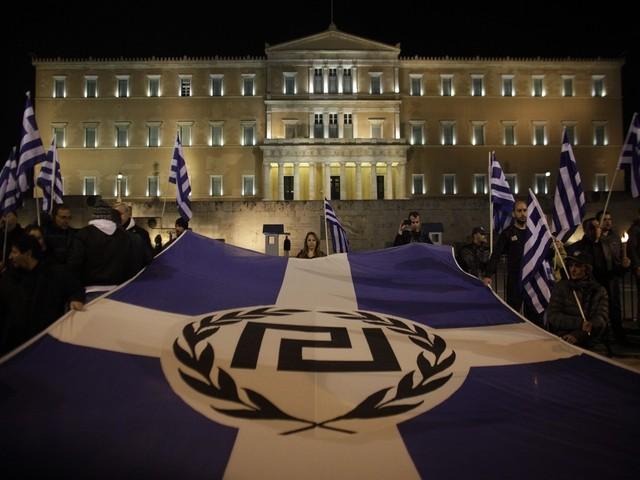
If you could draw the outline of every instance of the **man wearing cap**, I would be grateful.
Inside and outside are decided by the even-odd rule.
[[[460,266],[464,271],[476,277],[480,278],[484,277],[486,265],[489,258],[489,250],[487,246],[486,235],[486,230],[481,226],[477,226],[472,229],[471,236],[471,243],[465,245],[461,248],[457,259]]]
[[[570,278],[561,280],[553,289],[547,314],[550,331],[561,337],[569,343],[587,347],[590,340],[597,338],[604,333],[609,320],[608,297],[605,288],[592,278],[592,258],[586,253],[581,253],[574,256],[567,256],[565,260]],[[576,296],[584,314],[584,320],[577,303]]]

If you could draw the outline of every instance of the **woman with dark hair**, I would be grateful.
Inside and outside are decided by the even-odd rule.
[[[324,257],[325,253],[319,249],[320,240],[315,232],[308,232],[306,235],[303,248],[300,251],[297,256],[297,258],[309,259],[314,258],[320,257]]]

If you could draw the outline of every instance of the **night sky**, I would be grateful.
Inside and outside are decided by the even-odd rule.
[[[167,2],[159,12],[160,2],[142,2],[102,3],[91,6],[91,1],[76,5],[71,2],[59,2],[50,5],[51,12],[31,7],[28,11],[7,16],[0,34],[2,57],[7,67],[3,79],[2,132],[0,138],[0,157],[8,155],[9,149],[18,142],[25,90],[33,89],[34,72],[29,56],[93,57],[204,56],[264,55],[265,42],[272,45],[326,30],[331,20],[330,0],[278,0],[254,4],[235,0],[234,6],[210,6],[221,2],[211,2],[206,7],[189,2]],[[640,35],[638,3],[603,1],[600,9],[588,8],[586,2],[555,2],[542,9],[545,14],[533,12],[534,7],[545,3],[516,0],[509,2],[474,2],[477,7],[455,6],[457,2],[407,1],[385,2],[388,7],[375,6],[381,2],[335,0],[333,19],[339,30],[393,45],[401,43],[401,56],[459,56],[590,57],[627,58],[623,70],[624,122],[627,126],[634,111],[640,110]],[[102,12],[97,9],[98,5],[109,8]]]

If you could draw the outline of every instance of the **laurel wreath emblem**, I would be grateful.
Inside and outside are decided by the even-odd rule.
[[[422,349],[416,360],[417,369],[405,374],[397,384],[374,392],[345,414],[319,422],[297,417],[285,412],[262,394],[249,388],[241,388],[245,395],[241,394],[235,381],[230,374],[220,367],[215,367],[215,351],[209,342],[199,353],[197,348],[201,342],[218,332],[221,327],[252,319],[260,319],[269,316],[285,316],[309,311],[296,309],[279,309],[271,307],[262,307],[246,311],[240,310],[205,317],[198,322],[185,325],[181,335],[189,349],[184,349],[176,338],[173,345],[173,351],[179,363],[198,373],[199,379],[179,368],[178,372],[183,381],[194,390],[210,398],[234,404],[234,408],[221,408],[212,404],[211,408],[230,417],[260,420],[283,420],[303,423],[303,427],[280,433],[284,436],[316,428],[320,428],[348,434],[357,432],[330,425],[341,420],[368,419],[397,415],[421,406],[424,400],[406,404],[406,400],[427,394],[443,386],[452,377],[453,373],[435,377],[444,372],[454,363],[456,357],[455,350],[443,358],[446,347],[445,340],[415,324],[411,325],[394,318],[381,316],[362,311],[349,312],[323,311],[343,319],[358,320],[383,327],[406,336],[416,345]],[[432,364],[427,356],[426,351],[435,358]],[[217,377],[215,383],[213,377],[217,368]]]

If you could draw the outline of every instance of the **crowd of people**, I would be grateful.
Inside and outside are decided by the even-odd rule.
[[[152,246],[147,230],[135,224],[130,205],[122,203],[111,205],[100,201],[93,209],[92,218],[87,225],[79,229],[71,227],[72,213],[70,208],[63,204],[55,206],[51,216],[46,215],[40,225],[32,224],[22,228],[14,211],[3,214],[0,232],[0,250],[2,257],[0,264],[0,355],[13,349],[44,329],[68,310],[82,310],[86,302],[130,278],[151,262],[153,257],[190,227],[181,217],[175,222],[175,237],[163,247],[161,235],[157,235]]]
[[[71,228],[72,213],[67,205],[57,205],[41,226],[32,224],[22,228],[14,211],[5,214],[0,225],[0,245],[3,256],[0,265],[0,355],[16,347],[49,325],[67,309],[82,310],[87,301],[130,278],[151,262],[153,258],[189,228],[188,222],[181,217],[175,221],[175,233],[164,246],[161,235],[156,235],[152,244],[147,230],[136,224],[130,206],[124,203],[109,205],[100,201],[93,209],[93,217],[84,228]],[[463,270],[492,286],[501,259],[506,256],[505,289],[506,304],[533,322],[552,331],[570,343],[586,346],[611,331],[619,342],[625,342],[620,299],[620,280],[630,269],[640,288],[640,212],[628,231],[630,241],[624,246],[614,231],[611,212],[602,212],[583,221],[584,236],[578,241],[566,246],[559,241],[549,255],[557,283],[553,290],[548,308],[541,315],[528,303],[521,284],[521,265],[525,242],[527,204],[518,200],[513,207],[513,223],[498,236],[490,256],[486,230],[481,225],[472,229],[470,242],[456,249],[456,259]],[[414,242],[432,243],[427,231],[423,229],[419,212],[412,210],[399,226],[393,245],[398,246]],[[312,259],[325,256],[318,235],[311,231],[306,234],[303,245],[296,257],[302,259]],[[564,262],[567,273],[560,267]]]

